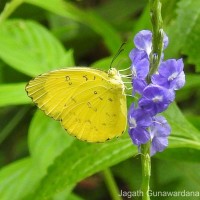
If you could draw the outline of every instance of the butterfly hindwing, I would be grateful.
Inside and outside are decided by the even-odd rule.
[[[71,134],[75,135],[78,139],[90,141],[97,141],[101,142],[114,137],[119,136],[124,132],[126,120],[125,102],[125,98],[122,97],[103,87],[101,89],[99,86],[99,95],[97,94],[92,96],[92,88],[91,90],[91,94],[85,92],[85,97],[89,97],[85,99],[77,105],[74,101],[74,105],[71,104],[69,109],[64,110],[61,117],[62,119],[62,124],[66,129]],[[121,97],[121,103],[119,100]],[[124,110],[124,113],[121,111]]]

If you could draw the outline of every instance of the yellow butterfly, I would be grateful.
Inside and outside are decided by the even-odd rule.
[[[104,141],[121,135],[126,130],[127,109],[126,104],[125,87],[119,73],[115,68],[111,68],[107,73],[103,71],[85,67],[76,67],[72,68],[68,68],[49,72],[36,77],[27,84],[26,89],[28,95],[45,114],[55,119],[60,121],[62,125],[68,133],[77,137],[78,139],[90,142],[104,142]]]

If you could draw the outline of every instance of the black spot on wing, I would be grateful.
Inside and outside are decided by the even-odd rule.
[[[66,80],[67,82],[70,81],[70,76],[66,76]]]
[[[86,82],[88,79],[87,75],[84,75],[83,78],[85,78]]]

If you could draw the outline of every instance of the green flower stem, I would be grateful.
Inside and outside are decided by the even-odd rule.
[[[150,8],[150,14],[152,26],[152,31],[153,35],[152,42],[152,51],[150,55],[150,69],[149,78],[150,80],[150,76],[156,72],[160,63],[160,59],[162,54],[163,46],[163,41],[164,35],[162,25],[163,27],[163,23],[161,13],[161,4],[160,0],[149,0]]]
[[[149,0],[150,8],[150,12],[152,27],[152,51],[150,55],[150,72],[148,76],[148,83],[150,83],[151,78],[150,80],[151,75],[155,73],[157,70],[159,66],[163,48],[163,40],[164,36],[163,29],[162,30],[163,23],[161,13],[161,4],[160,0]],[[142,184],[141,188],[143,195],[142,199],[145,200],[150,200],[149,191],[150,180],[151,170],[151,165],[150,150],[151,142],[146,143],[148,144],[141,145],[141,154],[142,174]]]
[[[150,147],[151,143],[149,141],[147,144],[141,145],[141,156],[142,172],[142,181],[141,190],[143,195],[142,196],[142,200],[150,200],[149,193],[149,187],[151,171],[151,164],[150,151]]]
[[[11,2],[7,3],[3,11],[0,16],[0,24],[12,14],[17,7],[23,3],[23,0],[12,0]]]
[[[116,183],[112,174],[109,168],[106,169],[102,172],[104,177],[104,180],[106,184],[112,198],[112,200],[122,200],[121,196]]]

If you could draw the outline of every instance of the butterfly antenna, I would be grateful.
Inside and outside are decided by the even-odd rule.
[[[111,68],[113,63],[118,56],[118,54],[119,56],[121,52],[125,50],[122,48],[126,43],[125,41],[120,47],[119,49],[113,58],[110,65],[110,70]]]

